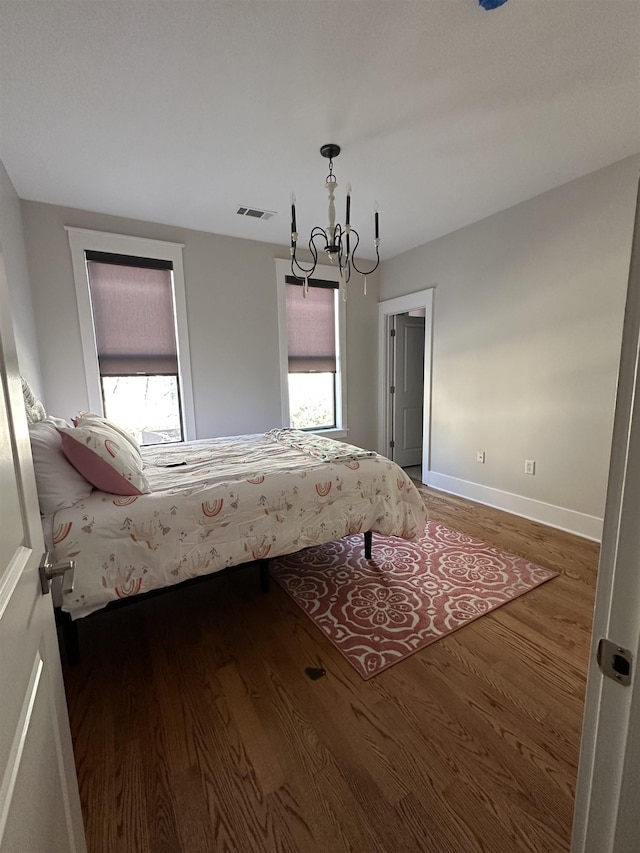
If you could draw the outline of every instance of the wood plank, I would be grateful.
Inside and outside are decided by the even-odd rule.
[[[273,749],[253,706],[240,676],[237,665],[230,664],[217,670],[217,679],[222,688],[226,704],[229,708],[239,732],[261,789],[264,794],[272,793],[284,784],[285,779],[276,754]]]
[[[176,814],[179,815],[178,827],[181,849],[188,853],[199,853],[213,849],[225,849],[225,845],[217,843],[215,847],[213,842],[215,838],[220,842],[220,834],[216,832],[212,823],[204,796],[199,768],[193,766],[175,775],[173,784]],[[231,839],[227,837],[225,841],[227,845],[226,849],[231,849],[229,843]]]
[[[144,777],[143,746],[139,741],[130,741],[125,744],[117,744],[116,770],[117,834],[120,849],[126,848],[131,851],[144,851],[150,849],[151,843],[145,781]]]

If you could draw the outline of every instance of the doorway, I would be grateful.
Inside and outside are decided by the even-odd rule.
[[[413,476],[421,475],[423,435],[424,366],[424,349],[425,309],[417,309],[406,313],[392,315],[390,335],[391,374],[390,379],[391,430],[390,443],[391,457],[400,467],[411,470]]]
[[[434,287],[413,294],[384,301],[379,304],[379,408],[378,451],[397,462],[401,467],[411,468],[411,475],[425,483],[430,466],[431,383],[433,308]]]

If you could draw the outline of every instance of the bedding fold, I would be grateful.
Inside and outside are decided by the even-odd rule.
[[[267,431],[266,436],[286,446],[294,448],[324,462],[335,462],[374,457],[376,453],[362,448],[326,437],[317,435],[300,430],[287,428],[278,428]]]

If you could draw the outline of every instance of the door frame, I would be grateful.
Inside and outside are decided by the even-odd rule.
[[[422,482],[426,481],[427,474],[430,469],[431,402],[433,326],[433,307],[435,286],[407,295],[386,300],[379,302],[378,335],[378,453],[388,456],[391,433],[390,374],[392,360],[390,342],[391,318],[398,314],[403,314],[414,310],[425,309],[424,383],[423,420]]]

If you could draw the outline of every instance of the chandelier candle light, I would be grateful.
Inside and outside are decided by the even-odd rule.
[[[364,292],[366,296],[366,276],[372,274],[379,265],[379,214],[376,202],[374,214],[374,244],[376,256],[375,266],[368,270],[360,269],[357,265],[355,255],[360,239],[359,233],[351,226],[351,185],[347,183],[346,196],[345,227],[335,222],[335,190],[338,185],[333,172],[333,158],[338,156],[341,149],[337,144],[326,144],[321,147],[320,152],[322,156],[329,159],[329,172],[325,184],[329,197],[327,230],[317,225],[312,229],[309,241],[309,248],[312,258],[311,267],[306,267],[299,262],[296,255],[298,235],[296,221],[296,205],[295,194],[291,194],[291,273],[296,279],[304,281],[303,294],[306,298],[308,287],[308,280],[315,272],[318,261],[318,248],[315,241],[320,239],[320,248],[325,252],[332,263],[338,262],[343,298],[346,299],[346,285],[350,280],[352,269],[364,276]],[[353,250],[351,250],[351,237],[354,238]]]

